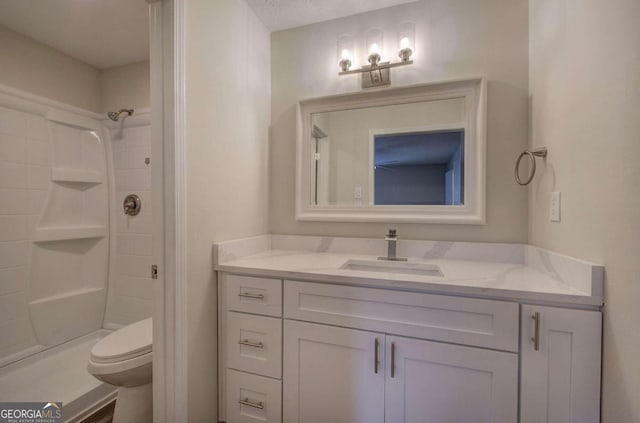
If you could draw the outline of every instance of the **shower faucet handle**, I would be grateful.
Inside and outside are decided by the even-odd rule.
[[[139,214],[141,209],[141,201],[139,197],[135,194],[130,194],[125,197],[123,204],[123,208],[125,215],[131,216],[135,216]]]

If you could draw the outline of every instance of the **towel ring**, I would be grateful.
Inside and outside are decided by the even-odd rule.
[[[526,150],[520,154],[516,162],[515,169],[515,178],[517,183],[522,186],[526,186],[531,182],[535,175],[536,169],[536,162],[535,157],[543,157],[543,158],[547,156],[547,151],[546,147],[542,147],[532,151]],[[519,168],[521,161],[526,155],[531,163],[531,169],[530,173],[528,177],[524,182],[520,179],[519,172]]]

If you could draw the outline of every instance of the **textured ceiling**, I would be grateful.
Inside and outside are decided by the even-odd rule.
[[[264,24],[272,31],[276,31],[325,21],[402,4],[415,2],[417,0],[247,0],[247,2]]]
[[[148,4],[143,0],[0,0],[0,24],[26,36],[63,52],[72,57],[101,69],[147,60],[149,53]]]

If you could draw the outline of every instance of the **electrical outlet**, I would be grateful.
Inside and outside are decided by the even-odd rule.
[[[558,191],[554,192],[551,192],[550,205],[550,221],[555,222],[560,222],[561,218],[560,212],[561,210],[561,193]]]
[[[354,189],[354,199],[362,199],[362,187],[358,186],[357,185]]]

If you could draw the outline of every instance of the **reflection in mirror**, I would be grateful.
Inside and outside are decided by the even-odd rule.
[[[313,125],[312,133],[312,137],[314,140],[314,150],[315,174],[316,188],[314,191],[314,204],[318,204],[318,191],[326,192],[326,187],[322,186],[319,191],[318,184],[319,165],[321,164],[320,158],[323,156],[320,152],[321,145],[323,146],[322,150],[326,150],[327,142],[319,143],[324,139],[328,137],[317,125]],[[321,162],[323,165],[326,161],[326,160]],[[327,156],[326,151],[324,156]]]
[[[485,223],[486,103],[486,81],[482,77],[451,81],[435,82],[418,85],[336,95],[300,100],[297,111],[296,166],[296,220],[306,221],[447,223],[452,224],[481,224]]]
[[[462,205],[464,198],[464,131],[413,132],[373,135],[374,160],[372,164],[373,190],[372,200],[374,205]]]
[[[357,207],[399,205],[459,206],[464,204],[464,176],[465,98],[447,98],[428,101],[316,113],[311,115],[311,177],[312,181],[310,205],[325,205],[352,206]]]

